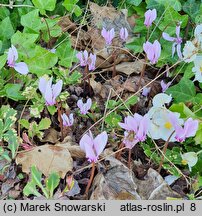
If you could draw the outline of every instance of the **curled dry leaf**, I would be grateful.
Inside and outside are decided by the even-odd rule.
[[[67,172],[72,170],[73,166],[73,161],[71,155],[69,151],[66,147],[49,145],[48,146],[47,144],[42,146],[36,147],[29,151],[25,152],[19,153],[16,158],[16,163],[18,164],[22,164],[22,171],[26,173],[30,173],[30,167],[34,165],[46,176],[53,172],[57,172],[60,176],[62,178],[64,178]]]
[[[92,200],[97,200],[102,199],[106,200],[117,199],[123,199],[127,197],[127,199],[139,200],[140,196],[136,193],[137,186],[135,182],[135,177],[133,173],[123,164],[118,160],[112,157],[108,157],[107,159],[110,163],[111,167],[110,168],[105,174],[99,173],[95,178],[92,187],[92,191],[93,191],[90,198]]]
[[[173,191],[158,172],[151,168],[150,167],[145,177],[144,176],[144,180],[140,180],[136,179],[137,188],[137,192],[138,192],[142,199],[147,200],[164,200],[169,197],[177,198],[181,198],[179,194]]]

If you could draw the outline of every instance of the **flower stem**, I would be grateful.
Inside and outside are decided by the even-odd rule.
[[[158,172],[160,173],[164,160],[167,148],[170,140],[174,132],[175,131],[173,131],[166,142],[163,149],[163,154],[159,165]]]
[[[124,147],[124,143],[121,143],[118,149],[119,150],[120,150],[120,151],[116,153],[115,158],[119,160],[121,156],[122,152],[121,148],[122,149]]]
[[[113,67],[112,78],[116,76],[116,66],[115,62],[116,58],[116,51],[113,51],[112,55],[113,63]]]
[[[90,180],[89,178],[88,184],[85,191],[85,194],[88,195],[88,192],[90,188],[94,175],[95,171],[95,162],[92,162],[92,166]]]
[[[131,149],[128,149],[128,155],[129,153],[128,158],[128,169],[131,169]]]
[[[61,140],[62,142],[64,138],[63,131],[63,121],[61,116],[62,114],[61,109],[62,105],[61,103],[61,108],[58,103],[57,101],[56,103],[58,115],[59,123],[61,134]]]

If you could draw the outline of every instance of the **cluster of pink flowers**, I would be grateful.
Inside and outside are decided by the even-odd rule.
[[[143,116],[142,116],[138,114],[136,112],[134,116],[129,116],[125,117],[124,122],[125,123],[119,123],[120,127],[121,127],[126,130],[125,131],[124,134],[124,138],[123,142],[127,148],[132,149],[134,146],[136,144],[141,141],[141,142],[145,140],[146,139],[146,135],[148,131],[149,119],[147,115]]]
[[[153,44],[151,42],[147,41],[143,45],[143,50],[144,50],[146,54],[148,59],[149,59],[151,64],[155,64],[157,63],[161,53],[161,46],[157,39],[155,40]],[[179,23],[176,27],[176,37],[172,37],[168,34],[164,32],[162,33],[162,37],[166,40],[172,42],[173,42],[172,49],[172,57],[174,56],[175,50],[177,50],[177,54],[180,60],[181,59],[182,59],[181,47],[182,39],[180,36],[180,25]],[[147,10],[145,13],[145,19],[144,23],[147,28],[149,28],[155,20],[157,18],[157,14],[156,9],[152,9],[154,10]]]
[[[86,50],[84,51],[78,52],[76,55],[76,56],[79,60],[80,64],[80,66],[84,67],[88,65],[89,70],[91,71],[95,70],[96,56],[95,54],[90,53],[90,56]]]
[[[112,41],[115,36],[115,31],[113,27],[111,30],[106,30],[104,27],[101,32],[101,34],[105,40],[107,46],[112,44]],[[122,41],[125,42],[126,42],[126,41],[128,37],[128,32],[127,28],[123,28],[123,26],[120,30],[119,35]]]

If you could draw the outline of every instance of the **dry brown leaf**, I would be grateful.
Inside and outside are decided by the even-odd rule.
[[[22,164],[22,171],[26,173],[30,173],[30,170],[31,166],[35,165],[45,176],[47,176],[52,172],[56,172],[61,176],[59,177],[64,178],[67,172],[72,170],[73,166],[73,161],[71,155],[66,147],[49,145],[45,144],[47,145],[40,146],[26,152],[19,153],[16,158],[16,163],[18,164]]]
[[[80,146],[73,142],[72,143],[71,137],[66,137],[66,140],[65,140],[61,143],[56,144],[55,146],[64,147],[62,148],[68,149],[68,150],[73,158],[81,158],[79,159],[85,158],[85,152],[82,150],[81,150]]]
[[[167,183],[166,183],[162,177],[158,172],[151,168],[149,168],[149,169],[146,176],[145,175],[144,180],[140,180],[136,179],[137,189],[137,191],[142,198],[142,199],[151,200],[164,200],[168,197],[180,198],[180,195],[171,189]]]
[[[133,73],[137,74],[141,73],[142,69],[143,71],[144,62],[142,61],[138,60],[134,62],[123,62],[117,65],[116,66],[116,71],[121,72],[127,75],[131,75]]]
[[[44,138],[40,141],[43,142],[49,142],[55,144],[60,138],[60,133],[53,128],[50,128],[46,130],[44,134]]]
[[[93,183],[92,187],[92,191],[93,191],[90,198],[92,200],[98,200],[103,199],[107,200],[112,199],[123,199],[127,196],[127,199],[132,199],[137,200],[141,197],[137,194],[136,190],[137,186],[135,182],[134,183],[135,178],[133,172],[130,170],[123,164],[118,160],[112,157],[108,157],[107,159],[110,163],[110,169],[104,174],[101,173],[96,176]]]

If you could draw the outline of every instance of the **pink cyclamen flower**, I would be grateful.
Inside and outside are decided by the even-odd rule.
[[[195,136],[196,132],[198,128],[198,121],[191,118],[187,119],[184,124],[184,127],[183,127],[177,122],[176,115],[175,116],[172,112],[168,114],[171,122],[174,127],[176,135],[175,134],[175,138],[178,142],[182,142],[185,141],[186,138]]]
[[[148,60],[149,59],[151,64],[153,64],[157,63],[159,56],[160,58],[161,50],[161,46],[160,44],[156,39],[153,44],[147,41],[147,42],[143,44],[143,49],[147,55]]]
[[[8,66],[14,68],[17,72],[21,74],[26,75],[29,71],[27,64],[23,62],[20,62],[16,63],[16,62],[18,58],[18,53],[16,48],[14,48],[16,47],[12,45],[11,48],[10,47],[8,51],[7,62]]]
[[[56,104],[56,99],[57,97],[60,93],[62,89],[62,84],[63,84],[62,80],[60,80],[55,84],[52,85],[52,77],[48,80],[43,77],[41,77],[39,81],[39,89],[41,92],[46,102],[47,107],[48,106],[51,106],[55,104]]]
[[[82,67],[87,65],[88,63],[88,53],[85,49],[85,51],[81,51],[76,54],[76,56],[79,60],[80,62],[80,66],[82,66]]]
[[[151,87],[144,87],[142,93],[143,96],[147,97],[151,90]]]
[[[121,39],[122,39],[124,43],[126,41],[128,37],[128,33],[127,28],[123,28],[123,26],[120,31],[120,35],[119,33]]]
[[[180,25],[176,26],[176,36],[178,37],[172,37],[168,34],[164,32],[163,31],[162,36],[165,40],[173,42],[172,49],[172,56],[173,58],[176,48],[177,50],[177,54],[180,59],[182,59],[182,55],[181,48],[182,38],[180,36]]]
[[[138,114],[136,112],[134,116],[129,116],[125,117],[124,122],[125,123],[119,123],[120,127],[121,127],[126,130],[124,133],[124,138],[123,142],[126,146],[127,148],[132,149],[135,145],[136,144],[141,141],[141,142],[145,140],[148,131],[149,121],[150,121],[147,115],[143,116],[142,116]]]
[[[65,126],[69,127],[73,125],[74,119],[72,112],[68,117],[64,112],[61,116],[63,122],[63,126]]]
[[[95,70],[96,56],[95,54],[90,53],[89,59],[88,62],[89,70],[91,71]]]
[[[91,162],[95,162],[97,161],[99,156],[104,149],[106,145],[108,140],[108,136],[106,132],[105,131],[98,135],[94,138],[91,132],[91,131],[89,131],[89,134],[85,134],[81,139],[79,143],[80,146],[82,150],[86,153],[86,157],[89,159],[87,160]]]
[[[147,10],[145,13],[145,19],[144,24],[147,28],[151,26],[153,21],[156,19],[157,15],[156,9],[152,9],[154,10]]]
[[[92,101],[91,98],[89,98],[86,103],[83,103],[82,99],[78,100],[77,105],[79,107],[80,111],[80,113],[84,115],[88,113],[88,109],[89,111],[92,105]]]
[[[94,55],[90,53],[90,56],[88,56],[88,53],[85,49],[85,51],[77,53],[76,57],[78,58],[80,62],[80,66],[83,66],[81,67],[88,65],[90,71],[94,70],[95,68],[96,59],[96,55],[94,53]]]
[[[112,29],[108,31],[104,28],[103,28],[101,32],[101,34],[104,38],[106,42],[106,45],[111,45],[112,41],[115,36],[115,32],[113,27]]]
[[[165,92],[171,84],[171,82],[165,83],[162,79],[160,84],[162,89],[163,94]]]

